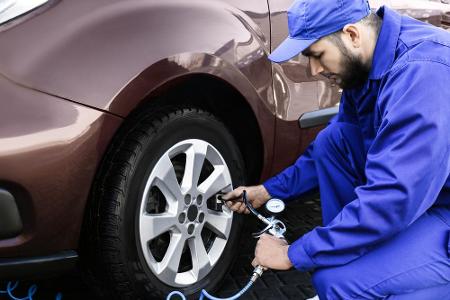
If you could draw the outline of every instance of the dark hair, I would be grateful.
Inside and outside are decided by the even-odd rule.
[[[382,22],[382,18],[377,15],[376,13],[372,12],[371,13],[356,23],[358,23],[363,24],[371,28],[375,31],[375,34],[377,37],[381,29]],[[327,38],[340,49],[345,49],[344,43],[343,42],[341,38],[341,34],[343,33],[342,29],[341,29],[325,37]]]

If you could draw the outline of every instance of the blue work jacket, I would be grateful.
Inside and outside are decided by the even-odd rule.
[[[383,7],[377,12],[383,21],[375,49],[372,67],[368,80],[362,88],[343,91],[339,113],[333,122],[348,122],[358,126],[364,139],[366,158],[365,173],[367,180],[365,184],[355,188],[356,199],[352,199],[330,223],[312,230],[291,244],[288,253],[290,260],[297,269],[308,270],[316,268],[343,265],[365,254],[375,245],[395,235],[410,225],[432,206],[439,205],[450,206],[450,34],[444,30],[399,14],[388,8]],[[311,153],[314,142],[295,163],[276,176],[263,183],[271,196],[285,199],[292,199],[317,188],[318,181]],[[444,217],[450,222],[450,214]]]

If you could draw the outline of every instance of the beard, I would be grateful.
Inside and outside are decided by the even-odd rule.
[[[352,89],[362,87],[368,79],[370,73],[371,67],[371,60],[368,62],[364,62],[361,57],[350,52],[347,48],[344,47],[340,49],[342,54],[341,68],[342,72],[340,74],[336,74],[339,76],[340,82],[337,82],[339,86],[343,89]]]

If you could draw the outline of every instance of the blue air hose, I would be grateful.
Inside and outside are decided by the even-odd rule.
[[[0,295],[5,294],[11,298],[9,299],[16,300],[33,300],[33,296],[34,296],[37,290],[37,286],[34,284],[29,287],[28,291],[28,295],[22,298],[19,298],[14,295],[13,294],[14,290],[18,287],[19,283],[19,282],[12,283],[11,281],[7,283],[6,289],[5,291],[1,290],[0,291]],[[62,294],[58,292],[55,299],[57,300],[61,300],[62,298]]]
[[[221,298],[215,297],[209,294],[206,290],[202,290],[199,300],[207,299],[214,300],[232,300],[237,299],[243,295],[253,284],[253,281],[250,280],[244,288],[236,294],[230,297],[226,298]],[[172,297],[176,295],[181,297],[181,300],[186,300],[186,298],[181,292],[177,291],[173,291],[167,296],[166,300],[170,300]]]
[[[221,298],[215,297],[211,295],[203,289],[201,292],[199,300],[207,299],[214,300],[232,300],[237,299],[243,295],[253,284],[262,274],[264,271],[264,267],[260,266],[258,266],[253,270],[253,274],[251,278],[245,287],[236,294],[230,297],[226,298]],[[170,300],[172,297],[176,295],[181,297],[181,300],[186,300],[186,298],[181,292],[177,291],[173,291],[167,296],[166,300]]]
[[[204,290],[202,290],[202,293],[199,300],[203,300],[205,295],[208,298],[206,299],[217,300],[232,300],[237,299],[241,296],[253,285],[253,281],[249,281],[245,287],[243,289],[233,296],[228,298],[218,298],[213,296],[209,294]]]

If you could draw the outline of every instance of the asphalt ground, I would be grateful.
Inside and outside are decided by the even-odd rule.
[[[293,299],[300,300],[315,296],[315,291],[311,284],[311,274],[292,270],[286,271],[266,271],[247,293],[239,299],[246,300],[280,300]],[[21,282],[15,294],[19,298],[26,298],[27,290],[32,284],[37,284],[37,291],[32,300],[46,300],[55,299],[58,292],[63,294],[62,300],[74,300],[85,299],[99,300],[84,282],[79,272],[74,272],[59,277],[32,281]],[[315,197],[310,199],[289,204],[283,214],[279,217],[287,226],[286,239],[291,242],[321,223],[320,200]],[[242,249],[232,270],[225,278],[220,290],[215,296],[224,298],[232,296],[247,284],[253,269],[251,265],[256,239],[249,238],[250,232],[245,232],[242,240],[240,249]],[[245,226],[250,231],[258,230],[256,221],[252,221],[252,217],[248,215],[249,226]],[[6,282],[0,282],[0,290],[5,290]],[[0,294],[0,300],[11,299],[5,295]]]

